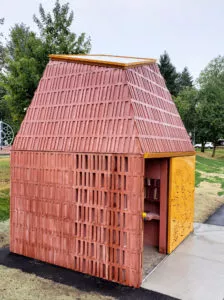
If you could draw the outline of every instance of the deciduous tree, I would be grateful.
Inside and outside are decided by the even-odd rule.
[[[3,35],[0,31],[0,71],[1,71],[4,64],[4,58],[5,54],[4,47],[2,39],[3,39]],[[0,25],[3,25],[4,23],[4,18],[0,18]]]
[[[198,96],[199,91],[195,88],[186,87],[186,88],[182,90],[179,94],[174,100],[180,115],[185,126],[188,132],[192,134],[193,141],[195,144],[195,135],[197,131],[198,123],[198,114],[197,110]]]
[[[37,25],[40,31],[40,36],[46,47],[48,54],[84,54],[89,52],[91,48],[90,38],[86,36],[85,32],[78,35],[71,31],[71,26],[74,19],[74,15],[73,11],[70,11],[69,4],[67,3],[63,5],[60,4],[59,0],[56,0],[55,5],[52,12],[46,12],[40,3],[39,12],[40,16],[39,18],[34,14],[34,21]]]
[[[42,73],[46,64],[46,52],[41,41],[34,32],[30,31],[24,24],[16,25],[11,29],[8,44],[7,42],[6,50],[5,71],[2,75],[2,84],[6,92],[4,99],[9,103],[13,118],[14,121],[20,123],[23,119],[26,109],[30,103]]]
[[[204,128],[206,128],[207,136],[207,140],[210,140],[214,145],[213,153],[212,156],[214,156],[217,143],[219,138],[222,138],[224,135],[224,56],[219,56],[212,60],[205,69],[201,73],[198,80],[200,87],[200,92],[199,99],[198,110],[200,117],[203,121]]]

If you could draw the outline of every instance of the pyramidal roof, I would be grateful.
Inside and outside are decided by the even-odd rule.
[[[52,151],[81,152],[124,153],[143,154],[147,157],[181,155],[194,151],[191,142],[162,76],[157,65],[153,59],[96,55],[85,56],[81,55],[52,55],[39,84],[14,143],[13,150]]]

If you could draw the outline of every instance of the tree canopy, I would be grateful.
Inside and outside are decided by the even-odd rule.
[[[0,39],[0,76],[1,76],[0,89],[0,118],[5,119],[10,107],[10,113],[17,130],[24,117],[27,108],[32,100],[33,96],[43,72],[49,60],[48,55],[52,53],[59,53],[63,54],[76,53],[86,53],[90,51],[91,46],[90,37],[86,38],[85,32],[78,36],[70,29],[74,19],[73,11],[70,10],[68,2],[62,6],[58,0],[56,1],[52,12],[46,12],[41,4],[39,8],[40,17],[34,16],[34,21],[37,25],[39,29],[39,34],[32,31],[24,24],[16,24],[11,28],[6,46],[3,46]],[[4,20],[0,18],[0,25]],[[4,72],[1,68],[4,63]]]
[[[4,64],[4,59],[5,53],[3,43],[2,41],[3,35],[0,31],[0,72]],[[0,25],[3,25],[4,23],[4,18],[0,18]]]
[[[178,74],[176,81],[177,88],[178,92],[178,94],[186,88],[193,87],[193,80],[191,75],[187,67],[185,67],[182,72]]]
[[[175,103],[182,119],[186,128],[189,133],[191,132],[192,136],[193,136],[193,140],[195,140],[195,133],[197,125],[198,119],[197,109],[198,97],[198,91],[197,89],[192,87],[192,88],[188,87],[188,88],[183,89],[175,99]]]
[[[216,146],[218,140],[224,136],[224,56],[219,56],[212,60],[208,65],[201,73],[198,81],[200,86],[200,90],[199,97],[200,101],[198,106],[198,110],[200,115],[200,119],[203,120],[203,127],[206,128],[207,138]],[[215,146],[214,149],[215,152]]]
[[[196,135],[196,140],[201,142],[203,146],[205,142],[209,141],[214,144],[213,157],[215,154],[215,150],[217,142],[219,139],[224,137],[224,56],[218,56],[217,58],[213,59],[201,73],[198,80],[198,88],[190,87],[183,89],[179,94],[175,100],[178,109],[187,130]]]
[[[5,91],[4,87],[0,84],[0,121],[3,120],[7,122],[11,122],[11,115],[8,102],[4,99]],[[3,43],[3,35],[0,31],[0,73],[2,70],[3,69],[5,62],[5,49]],[[0,25],[3,25],[4,23],[4,18],[0,18]],[[0,74],[0,82],[1,82],[2,77],[1,79],[1,73]]]
[[[2,75],[3,82],[3,86],[6,92],[4,97],[10,105],[14,121],[18,121],[20,123],[23,119],[26,109],[29,105],[45,66],[46,56],[46,52],[41,41],[34,32],[30,31],[28,27],[23,24],[17,24],[10,30],[10,38],[7,44],[6,49],[5,71]]]
[[[84,54],[89,52],[91,48],[91,44],[89,36],[86,39],[86,34],[82,33],[78,36],[71,31],[71,26],[74,19],[74,15],[73,11],[70,11],[68,3],[61,5],[59,1],[60,0],[56,0],[55,5],[52,12],[46,12],[41,3],[39,7],[39,12],[40,16],[39,18],[34,14],[34,21],[37,25],[40,31],[40,36],[47,50],[48,54]]]

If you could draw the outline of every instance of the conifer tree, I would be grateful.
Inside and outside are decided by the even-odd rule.
[[[174,66],[171,62],[170,58],[167,52],[165,50],[164,54],[161,55],[159,61],[159,65],[160,71],[165,80],[166,84],[166,85],[172,96],[177,96],[178,92],[177,79],[178,75]]]

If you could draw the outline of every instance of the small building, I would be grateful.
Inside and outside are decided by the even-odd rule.
[[[52,55],[46,68],[14,142],[11,153],[11,187],[10,220],[11,224],[10,251],[53,264],[130,286],[139,287],[142,281],[144,246],[151,247],[162,253],[171,253],[193,229],[195,153],[190,140],[163,78],[154,59],[100,55]]]

